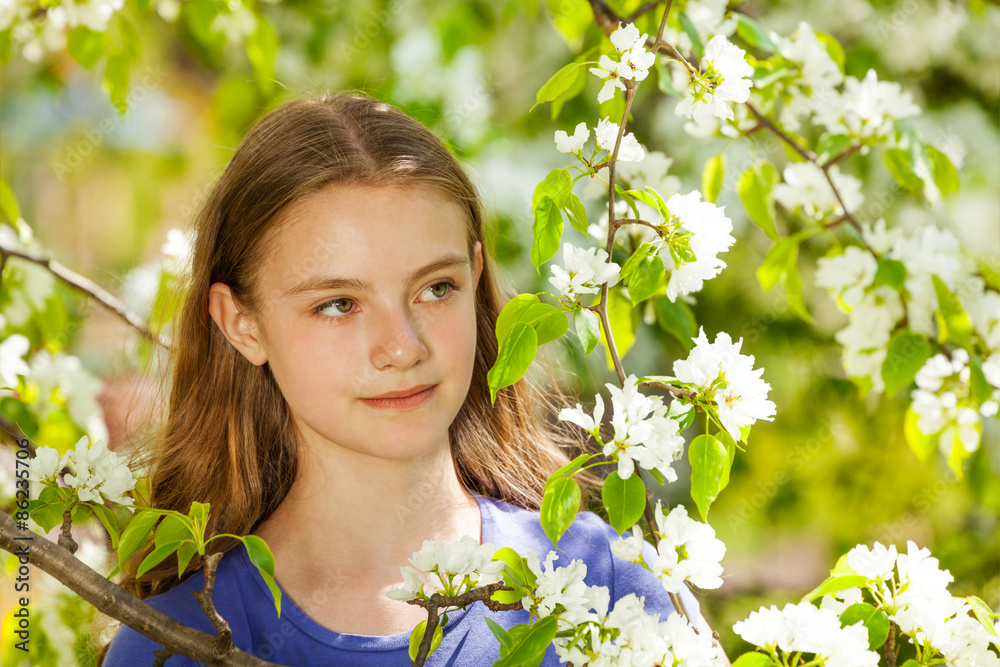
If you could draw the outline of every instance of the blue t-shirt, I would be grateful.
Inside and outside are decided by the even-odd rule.
[[[409,665],[409,632],[386,636],[371,636],[332,632],[310,618],[283,594],[281,618],[277,616],[271,594],[256,568],[252,565],[241,543],[220,559],[213,596],[216,608],[231,626],[233,643],[244,651],[271,662],[296,667],[306,665],[366,666]],[[675,610],[660,581],[641,566],[613,557],[609,544],[620,536],[593,512],[581,512],[561,539],[554,567],[568,566],[573,559],[580,559],[587,565],[586,584],[608,587],[612,603],[631,592],[644,598],[647,613],[659,613],[661,622]],[[499,643],[482,618],[487,616],[505,628],[530,621],[525,610],[492,612],[479,602],[450,613],[441,644],[425,663],[430,666],[481,667],[499,659]],[[482,513],[482,543],[490,542],[496,547],[508,546],[526,557],[532,547],[542,562],[553,546],[541,527],[538,512],[525,510],[494,498],[474,493]],[[185,624],[215,636],[215,630],[191,593],[204,587],[203,570],[196,571],[171,590],[146,600],[150,605]],[[124,624],[112,641],[104,662],[105,667],[135,667],[154,664],[154,650],[162,646]],[[688,613],[695,619],[700,612],[699,602],[684,588],[682,595]],[[166,661],[166,667],[189,667],[202,664],[177,654]],[[561,663],[550,645],[542,667],[556,667]],[[645,562],[653,564],[657,553],[649,542],[644,545]]]

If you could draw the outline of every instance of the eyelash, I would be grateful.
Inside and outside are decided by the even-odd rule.
[[[355,302],[351,299],[346,297],[337,297],[321,304],[313,310],[314,314],[322,320],[334,322],[339,322],[351,316],[353,312],[342,314],[338,316],[332,316],[326,315],[321,312],[333,304],[342,301],[348,301]],[[434,304],[441,304],[450,301],[455,295],[459,288],[457,284],[451,280],[442,280],[428,287],[427,289],[443,284],[448,285],[450,289],[446,296],[431,302]]]

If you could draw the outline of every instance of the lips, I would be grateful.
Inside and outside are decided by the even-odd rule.
[[[409,389],[390,392],[374,397],[370,397],[369,400],[376,399],[388,399],[408,397],[434,386],[433,384],[425,384],[421,385],[418,385]]]

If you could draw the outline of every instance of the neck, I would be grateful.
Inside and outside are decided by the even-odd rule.
[[[301,570],[365,573],[390,572],[395,573],[426,540],[457,540],[469,534],[481,542],[481,519],[475,498],[459,481],[447,441],[424,457],[408,460],[383,459],[329,445],[325,446],[300,442],[298,473],[286,499],[254,532],[268,542],[274,552],[278,573],[291,567]]]

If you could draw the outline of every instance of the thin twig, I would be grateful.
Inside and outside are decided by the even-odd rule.
[[[277,664],[260,659],[232,646],[223,658],[217,657],[214,647],[216,637],[184,625],[126,591],[87,566],[66,550],[42,536],[18,527],[12,518],[5,513],[0,513],[0,548],[13,554],[26,557],[31,565],[51,575],[101,612],[118,620],[161,645],[173,653],[185,655],[211,666],[273,667]]]
[[[93,281],[71,270],[57,261],[46,258],[35,257],[0,245],[0,255],[5,263],[7,257],[13,257],[27,261],[43,267],[65,283],[89,296],[116,315],[150,341],[169,350],[170,344],[169,340],[150,331],[138,316],[128,311],[127,306],[119,299]]]
[[[212,623],[218,634],[215,644],[216,655],[223,657],[232,645],[232,632],[229,625],[216,609],[212,601],[217,566],[223,555],[222,551],[206,555],[204,559],[204,586],[202,591],[195,591],[191,594],[197,599],[201,607]]]
[[[66,510],[64,513],[59,537],[57,543],[59,546],[64,548],[72,554],[76,552],[78,545],[71,536],[72,516],[71,510]]]

